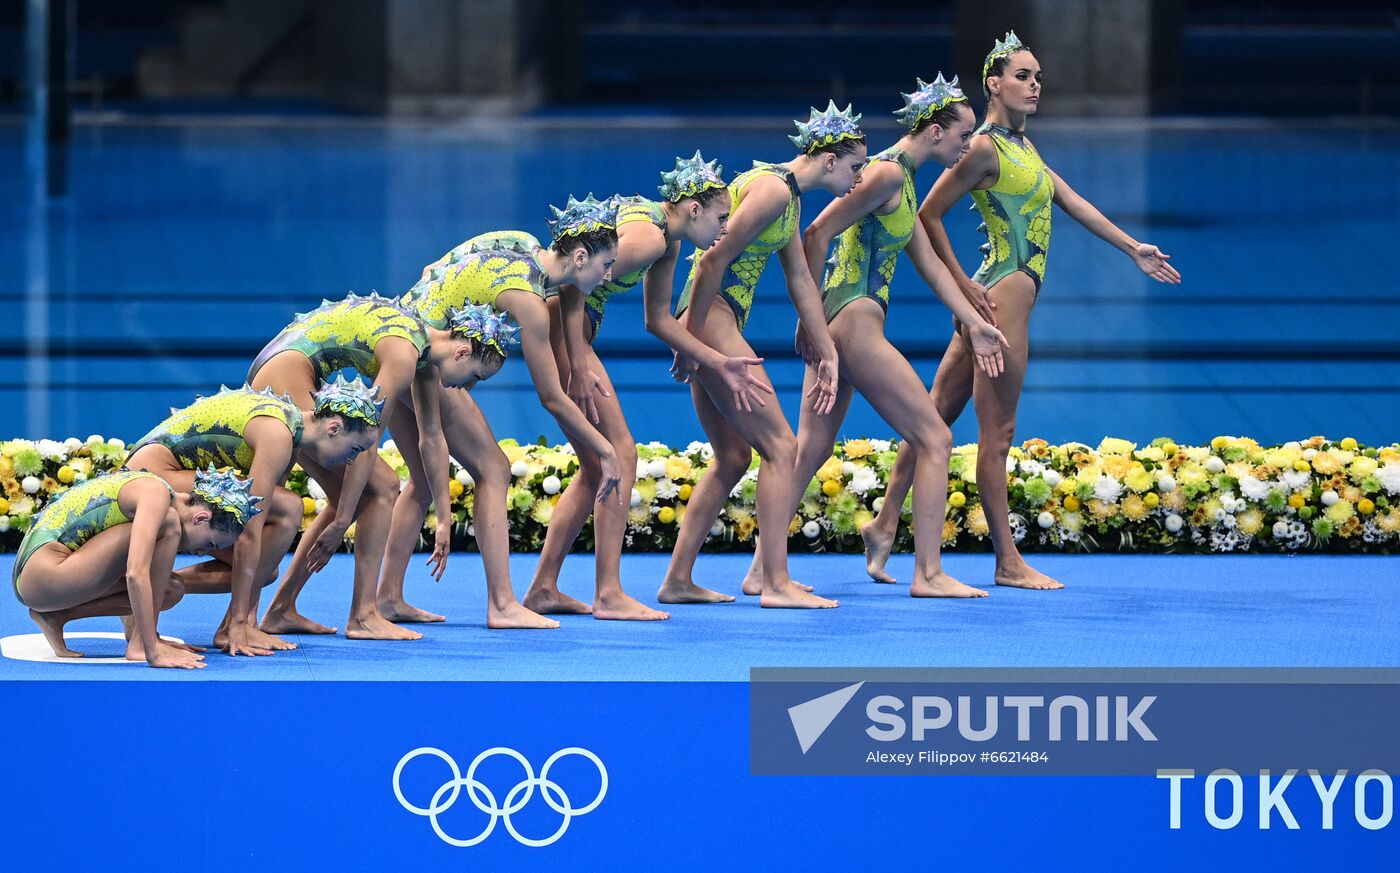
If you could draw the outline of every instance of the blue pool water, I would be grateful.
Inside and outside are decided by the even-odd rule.
[[[581,117],[446,125],[283,118],[268,124],[173,122],[78,127],[72,157],[73,196],[44,210],[27,206],[20,129],[0,126],[0,200],[6,230],[0,236],[0,400],[9,415],[5,433],[32,436],[138,435],[172,406],[242,377],[253,354],[299,310],[350,290],[400,293],[441,253],[477,232],[510,227],[543,234],[546,205],[573,193],[649,192],[674,155],[701,149],[733,174],[754,158],[786,159],[785,122]],[[1058,212],[1047,277],[1032,323],[1032,360],[1020,414],[1021,436],[1095,441],[1108,433],[1141,440],[1168,433],[1183,441],[1240,432],[1273,442],[1322,433],[1374,442],[1394,440],[1400,367],[1400,300],[1389,253],[1400,205],[1400,129],[1170,121],[1146,124],[1047,122],[1031,128],[1038,147],[1058,174],[1136,237],[1160,244],[1186,279],[1180,287],[1161,286]],[[685,443],[700,436],[685,389],[667,379],[668,353],[642,329],[640,292],[614,299],[599,344],[638,439]],[[889,332],[929,380],[950,330],[948,316],[906,262],[895,277]],[[764,355],[794,422],[801,371],[789,351],[794,318],[776,263],[760,286],[749,338]],[[558,436],[517,363],[476,392],[498,436]],[[974,213],[957,210],[949,217],[953,241],[970,273],[979,243]],[[848,436],[889,434],[868,406],[857,400],[843,430]],[[804,224],[825,204],[825,194],[804,199]],[[872,129],[872,145],[882,147],[895,137],[893,127]],[[954,427],[959,441],[975,438],[971,414]],[[936,175],[927,167],[918,177],[921,197]]]

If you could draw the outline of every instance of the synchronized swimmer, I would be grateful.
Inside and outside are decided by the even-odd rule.
[[[14,591],[59,657],[81,657],[64,642],[64,624],[84,616],[121,616],[129,658],[157,667],[203,668],[204,649],[160,638],[157,617],[188,593],[232,594],[212,641],[230,655],[266,655],[296,647],[279,635],[336,633],[297,611],[297,595],[356,525],[354,584],[344,634],[351,639],[411,640],[423,634],[400,625],[445,620],[404,601],[404,578],[429,507],[449,505],[450,458],[457,458],[475,482],[473,522],[488,591],[488,627],[555,628],[551,614],[590,614],[599,619],[653,621],[671,618],[625,592],[620,561],[638,452],[613,385],[593,347],[610,297],[642,285],[646,329],[673,350],[673,378],[687,384],[715,457],[691,496],[657,600],[676,605],[733,602],[735,595],[696,586],[692,572],[711,525],[758,452],[758,546],[740,590],[770,608],[832,608],[839,605],[787,574],[788,528],[806,487],[829,454],[856,390],[900,436],[899,456],[880,513],[861,530],[871,578],[893,583],[885,567],[911,488],[915,554],[912,596],[970,598],[988,593],[946,575],[939,560],[953,422],[972,399],[979,421],[977,476],[996,556],[995,584],[1042,590],[1064,586],[1030,567],[1015,546],[1008,519],[1005,467],[1027,364],[1029,318],[1045,275],[1052,202],[1159,282],[1181,282],[1167,254],[1126,234],[1051,171],[1024,132],[1042,93],[1040,64],[1013,32],[996,42],[981,71],[988,112],[980,128],[956,77],[919,83],[895,115],[905,132],[893,145],[871,157],[858,114],[832,103],[797,124],[796,155],[780,163],[759,162],[730,181],[698,152],[662,175],[658,201],[635,195],[574,199],[554,211],[547,243],[524,231],[502,230],[475,235],[424,269],[418,282],[400,298],[348,296],[298,316],[257,355],[243,385],[175,410],[133,446],[124,469],[78,484],[52,501],[31,523],[13,567]],[[468,389],[499,371],[517,345],[540,401],[578,452],[579,469],[559,499],[529,592],[518,602],[511,588],[506,503],[510,465]],[[796,433],[772,397],[773,384],[744,335],[760,276],[776,253],[798,318],[795,348],[807,369]],[[890,285],[901,251],[953,317],[955,329],[930,390],[885,334]],[[953,250],[941,216],[969,194],[988,235],[980,268],[968,277]],[[305,531],[266,614],[257,619],[258,593],[274,581],[302,522],[302,501],[284,485],[298,463],[326,492],[327,506]],[[557,587],[563,560],[591,514],[595,527],[596,588],[591,604],[568,596]],[[428,571],[442,579],[450,552],[451,514],[438,513]],[[816,188],[834,195],[834,201],[801,231],[801,195]],[[392,433],[410,475],[404,485],[374,449]],[[674,276],[685,242],[697,249],[678,305],[671,309]],[[918,207],[916,171],[930,161],[945,169]],[[207,560],[175,572],[174,555],[182,550]],[[346,368],[373,382],[334,377]]]

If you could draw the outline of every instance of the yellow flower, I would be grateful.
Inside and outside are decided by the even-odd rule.
[[[10,504],[8,499],[0,497],[0,515],[3,515],[9,512]]]
[[[956,540],[959,533],[959,526],[955,520],[949,519],[945,521],[942,538],[942,545],[952,545]]]
[[[870,455],[873,451],[873,445],[868,439],[853,439],[845,441],[844,448],[845,455],[849,459],[859,459]]]
[[[1150,509],[1154,509],[1160,504],[1161,499],[1157,492],[1148,492],[1143,498],[1144,504]]]
[[[835,497],[841,490],[841,486],[838,481],[831,479],[826,479],[822,485],[822,492],[829,497]]]
[[[1293,463],[1293,469],[1300,472],[1311,472],[1311,467],[1307,460],[1299,459]]]
[[[1089,500],[1089,507],[1092,514],[1098,518],[1110,518],[1118,514],[1119,508],[1117,504],[1095,499]]]
[[[1257,509],[1249,509],[1237,515],[1237,527],[1240,532],[1251,537],[1256,536],[1264,526],[1265,518],[1263,513]]]
[[[1227,465],[1226,471],[1229,475],[1237,480],[1241,479],[1247,476],[1253,475],[1254,471],[1253,465],[1248,462],[1241,461],[1232,463]]]
[[[554,503],[548,500],[540,499],[533,504],[530,511],[531,518],[538,523],[542,525],[548,525],[551,521],[554,509]]]
[[[1345,538],[1353,538],[1360,534],[1363,528],[1363,524],[1358,516],[1353,516],[1344,523],[1338,529],[1338,533]]]
[[[1229,446],[1232,438],[1224,436],[1216,436],[1211,442],[1211,448],[1217,452],[1222,450]]]
[[[1101,467],[1095,464],[1091,464],[1080,469],[1076,476],[1079,483],[1083,484],[1094,485],[1103,471]]]
[[[1142,460],[1157,462],[1164,460],[1165,454],[1162,448],[1154,446],[1151,446],[1135,451],[1134,456]]]
[[[986,537],[989,533],[989,528],[983,508],[980,503],[973,506],[967,513],[967,527],[969,532],[979,537]]]
[[[681,456],[672,456],[666,459],[666,475],[673,480],[681,479],[689,475],[692,471],[692,465],[688,458]]]
[[[789,526],[789,534],[795,534],[801,529],[802,523],[801,517],[795,514]]]
[[[1325,513],[1326,517],[1336,525],[1341,525],[1354,516],[1355,512],[1355,508],[1352,503],[1344,500],[1341,500],[1326,509]]]
[[[655,499],[656,489],[656,484],[655,480],[649,479],[640,479],[635,482],[634,487],[641,496],[641,503],[646,504],[650,503]]]
[[[1153,476],[1144,469],[1139,466],[1137,469],[1130,471],[1124,479],[1125,483],[1130,490],[1140,493],[1152,490],[1154,482]]]
[[[1128,440],[1106,437],[1100,443],[1098,450],[1101,454],[1108,455],[1126,455],[1132,452],[1136,445]]]
[[[965,505],[968,500],[965,493],[958,491],[950,494],[947,501],[949,506],[955,508],[959,508]]]
[[[693,492],[693,486],[687,483],[680,486],[678,493],[679,499],[683,501],[687,501]]]
[[[511,464],[521,460],[527,460],[529,452],[526,448],[518,445],[503,445],[501,449]]]
[[[465,490],[465,486],[455,478],[449,481],[449,490],[450,496],[454,499],[461,496]]]
[[[757,522],[751,515],[740,519],[736,522],[735,526],[737,538],[741,541],[747,541],[751,539],[757,527]]]
[[[1201,484],[1207,481],[1208,475],[1203,467],[1194,463],[1189,463],[1179,468],[1175,477],[1180,486],[1192,486]]]
[[[1340,496],[1347,501],[1356,504],[1364,494],[1359,487],[1348,485],[1343,485],[1337,489]]]
[[[1073,512],[1077,511],[1081,508],[1081,504],[1077,496],[1069,495],[1064,499],[1063,504],[1064,508],[1068,511]]]
[[[1312,468],[1318,473],[1324,475],[1331,475],[1339,472],[1342,468],[1342,462],[1330,451],[1328,452],[1320,452],[1315,455],[1312,460]]]
[[[1270,452],[1266,455],[1264,463],[1272,467],[1283,468],[1291,468],[1296,461],[1300,459],[1300,454],[1296,451],[1288,449],[1277,449]]]
[[[59,483],[54,477],[45,476],[42,481],[41,488],[46,493],[53,493],[60,490]]]
[[[1289,496],[1288,501],[1289,506],[1295,509],[1301,508],[1306,504],[1306,499],[1303,494],[1295,492]]]
[[[1354,480],[1358,482],[1374,474],[1379,469],[1379,464],[1377,460],[1372,458],[1362,456],[1355,459],[1350,465],[1348,469],[1348,475]]]
[[[1135,466],[1135,462],[1125,455],[1112,455],[1102,458],[1102,470],[1117,480],[1122,481]]]
[[[639,506],[629,509],[628,517],[628,523],[630,527],[641,527],[646,525],[650,519],[649,510],[644,506]]]
[[[75,471],[70,467],[65,465],[60,467],[56,475],[57,480],[64,485],[71,485],[75,479]]]
[[[1348,437],[1341,440],[1340,445],[1343,450],[1354,451],[1358,448],[1358,443],[1354,438]]]
[[[816,478],[824,482],[839,479],[842,475],[842,462],[834,457],[827,459],[817,472]]]
[[[1180,512],[1185,508],[1187,500],[1186,495],[1179,489],[1161,496],[1161,505],[1168,509]]]
[[[668,506],[664,506],[657,512],[657,518],[660,523],[669,525],[675,521],[676,515],[674,508]]]
[[[858,531],[866,524],[874,519],[874,515],[869,510],[861,509],[853,513],[853,523]]]
[[[1400,532],[1400,507],[1394,507],[1383,515],[1377,517],[1377,524],[1380,529],[1388,533],[1395,533]]]
[[[1373,501],[1364,497],[1357,504],[1357,511],[1363,515],[1369,515],[1375,512],[1375,505]]]
[[[8,456],[0,455],[0,478],[8,478],[14,476],[14,467],[12,459]]]
[[[1171,456],[1176,454],[1179,450],[1179,446],[1173,442],[1168,441],[1161,446],[1161,450],[1165,456]]]
[[[1122,512],[1124,517],[1132,521],[1136,521],[1141,520],[1147,516],[1148,508],[1144,499],[1135,494],[1130,494],[1123,499],[1122,504]]]
[[[303,497],[302,501],[303,505],[303,510],[304,516],[310,516],[316,514],[316,501],[310,497]]]

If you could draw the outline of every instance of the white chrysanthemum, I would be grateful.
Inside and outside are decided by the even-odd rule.
[[[559,453],[572,456],[576,456],[577,453],[573,446],[568,442],[566,442],[556,447],[556,448]]]
[[[1378,468],[1374,474],[1389,495],[1400,495],[1400,463],[1390,461]]]
[[[1245,498],[1256,501],[1263,501],[1272,487],[1270,482],[1258,480],[1252,476],[1246,475],[1239,479],[1240,491]]]
[[[1219,474],[1225,470],[1225,462],[1219,457],[1213,455],[1206,459],[1204,466],[1209,473],[1214,474]]]
[[[1009,513],[1008,520],[1013,536],[1013,540],[1018,543],[1024,540],[1027,533],[1027,525],[1025,519],[1021,516],[1015,513]]]
[[[872,439],[870,441],[872,448],[875,452],[882,452],[889,451],[892,445],[891,441],[882,439]]]
[[[1044,529],[1048,529],[1053,526],[1055,520],[1053,514],[1048,511],[1042,511],[1037,518],[1037,523],[1040,528]]]
[[[1280,520],[1274,523],[1272,527],[1272,534],[1275,539],[1281,540],[1288,536],[1289,528],[1288,521]]]
[[[647,463],[646,470],[646,475],[651,478],[656,479],[660,479],[666,476],[666,463],[664,459],[658,458],[654,458]]]
[[[39,491],[42,483],[36,476],[25,476],[21,483],[23,491],[27,494],[33,494]]]
[[[524,459],[514,462],[511,466],[510,473],[517,478],[525,476],[529,471],[529,465]]]
[[[878,513],[882,511],[885,501],[885,497],[882,495],[877,497],[873,500],[871,505],[874,512]]]
[[[1321,502],[1326,507],[1330,507],[1339,502],[1340,498],[1339,494],[1334,490],[1328,489],[1321,494]]]
[[[464,468],[457,470],[455,477],[456,481],[465,486],[469,486],[474,484],[474,480],[468,471]]]
[[[654,440],[646,444],[646,448],[653,451],[664,450],[670,452],[670,447],[662,442]]]
[[[327,496],[322,486],[313,478],[308,477],[306,486],[308,495],[315,500],[324,500]]]
[[[1020,462],[1020,468],[1023,474],[1028,477],[1039,475],[1045,470],[1044,465],[1037,461],[1029,459],[1027,459]]]
[[[1310,489],[1312,482],[1310,473],[1306,471],[1288,470],[1282,473],[1280,477],[1280,484],[1287,489],[1290,493]]]
[[[1006,459],[1006,472],[1010,474],[1014,473],[1016,469],[1016,461],[1014,457],[1008,455]]]
[[[1292,451],[1301,451],[1301,444],[1297,441],[1290,441],[1283,444],[1283,448]]]
[[[1094,494],[1095,498],[1106,503],[1113,503],[1117,501],[1123,492],[1123,484],[1108,474],[1100,474],[1094,485]]]
[[[388,452],[393,453],[399,452],[396,443],[392,438],[383,444],[383,449]]]
[[[847,487],[853,493],[862,496],[875,487],[879,485],[879,478],[875,471],[868,467],[859,467],[856,471]]]
[[[809,539],[814,539],[818,537],[821,531],[821,527],[815,520],[809,520],[801,528],[803,534]]]
[[[854,476],[858,468],[858,467],[853,461],[844,461],[842,464],[842,468],[843,474],[847,477]]]
[[[327,509],[328,505],[328,501],[323,495],[322,497],[314,499],[315,512],[319,514]]]
[[[1233,551],[1241,547],[1242,543],[1247,545],[1247,540],[1243,540],[1236,530],[1213,531],[1210,537],[1211,549],[1218,552],[1226,552]]]
[[[1052,489],[1057,487],[1061,483],[1062,479],[1060,473],[1053,469],[1046,469],[1041,475],[1044,480]]]
[[[679,494],[679,487],[673,480],[664,477],[656,480],[656,488],[655,495],[658,500],[670,500],[676,498]]]
[[[712,525],[709,532],[710,536],[719,536],[723,534],[725,530],[725,526],[722,520],[716,520]]]
[[[558,493],[562,488],[562,482],[557,476],[551,475],[546,477],[541,484],[542,491],[547,495],[553,495]]]
[[[630,504],[629,502],[630,507],[636,507],[640,505],[642,501],[642,494],[634,487],[631,491]]]
[[[1175,534],[1181,531],[1184,523],[1182,517],[1174,513],[1167,515],[1164,521],[1165,527],[1168,532]]]
[[[37,442],[36,447],[42,458],[48,460],[61,460],[65,458],[67,451],[64,444],[50,439],[42,439]]]
[[[105,443],[106,441],[105,437],[97,434],[92,434],[85,440],[86,444],[91,445]]]
[[[66,450],[71,453],[83,447],[83,443],[75,437],[70,437],[65,440],[63,444]]]
[[[1303,459],[1310,461],[1318,454],[1318,450],[1314,448],[1309,448],[1303,452]]]
[[[9,532],[11,525],[11,521],[9,515],[0,515],[0,533]]]

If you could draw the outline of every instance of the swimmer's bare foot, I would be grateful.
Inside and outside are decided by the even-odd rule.
[[[561,592],[556,588],[532,586],[522,601],[524,608],[538,614],[560,614],[583,615],[594,613],[594,607]]]
[[[657,595],[658,602],[670,604],[705,604],[734,602],[736,597],[699,586],[689,580],[679,581],[667,579],[663,581]]]
[[[67,646],[63,631],[66,621],[60,612],[43,613],[30,609],[28,614],[41,631],[57,657],[66,658],[79,658],[84,657],[83,653],[72,650]]]
[[[885,534],[873,520],[861,527],[860,532],[863,541],[866,560],[866,571],[876,583],[894,583],[898,581],[884,569],[894,542],[894,536]]]
[[[751,567],[741,586],[742,593],[749,596],[757,596],[763,594],[763,577],[761,571]],[[804,592],[813,592],[813,587],[791,579],[789,583]]]
[[[288,651],[297,648],[296,644],[281,639],[271,635],[260,629],[249,626],[247,632],[247,644],[255,648],[271,651]],[[221,625],[214,635],[213,646],[220,649],[227,649],[228,636],[226,626]]]
[[[648,607],[618,588],[614,591],[597,598],[592,608],[593,617],[600,620],[655,621],[670,619],[670,613]]]
[[[788,608],[817,609],[834,608],[840,605],[835,599],[826,599],[810,593],[797,583],[788,582],[778,586],[771,586],[761,594],[760,605],[764,608]]]
[[[401,599],[393,601],[380,601],[377,606],[380,615],[390,622],[399,623],[435,623],[445,621],[445,616],[429,612],[410,605],[405,601]]]
[[[345,634],[347,639],[360,640],[375,640],[408,641],[422,639],[422,634],[409,629],[400,627],[387,620],[376,612],[357,617],[352,616],[347,623]]]
[[[1039,590],[1046,590],[1063,589],[1065,586],[1057,580],[1031,568],[1028,564],[1022,562],[1018,568],[1007,570],[998,567],[994,575],[995,584],[1003,586]]]
[[[943,598],[979,598],[988,596],[988,592],[965,584],[945,573],[940,572],[928,577],[917,576],[911,584],[910,595],[914,597]]]
[[[559,622],[540,615],[517,602],[512,601],[506,606],[500,609],[494,605],[489,606],[487,624],[490,629],[554,629],[560,626]]]
[[[182,662],[191,660],[202,663],[205,659],[202,650],[182,644],[171,644],[162,639],[158,643],[160,655]],[[138,634],[129,641],[125,654],[125,659],[135,661],[147,661],[143,645]]]
[[[302,615],[293,609],[285,610],[269,608],[259,625],[261,631],[274,634],[335,634],[338,628],[325,626]]]

